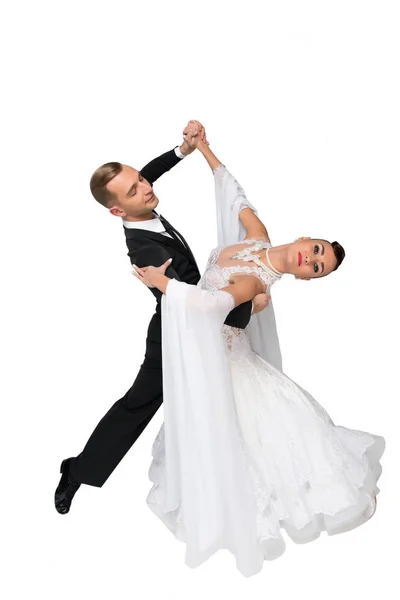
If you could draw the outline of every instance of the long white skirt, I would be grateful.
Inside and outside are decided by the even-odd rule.
[[[193,567],[199,565],[218,549],[227,547],[235,556],[238,569],[246,576],[259,572],[264,561],[278,558],[285,551],[285,542],[281,532],[282,527],[294,542],[303,543],[315,540],[323,530],[330,535],[347,531],[362,524],[372,516],[376,506],[375,497],[379,492],[377,485],[382,470],[379,462],[385,447],[385,439],[380,436],[335,425],[326,412],[311,395],[252,351],[245,332],[241,332],[229,352],[225,351],[233,392],[234,416],[216,413],[209,419],[211,413],[196,413],[208,400],[198,396],[192,406],[191,399],[198,392],[205,376],[197,359],[197,378],[192,381],[197,390],[190,390],[191,383],[182,391],[189,416],[183,415],[179,425],[174,421],[174,443],[184,430],[185,435],[178,455],[166,449],[165,436],[171,429],[167,418],[153,445],[153,460],[148,474],[153,484],[147,499],[148,505],[173,533],[187,545],[186,563]],[[211,412],[224,394],[212,398]],[[230,450],[228,440],[238,441]],[[220,453],[218,446],[219,427],[221,431]],[[199,456],[202,451],[210,453],[206,458]],[[211,384],[209,393],[215,393],[215,386]],[[182,468],[182,453],[186,462]],[[171,503],[171,486],[174,498]]]

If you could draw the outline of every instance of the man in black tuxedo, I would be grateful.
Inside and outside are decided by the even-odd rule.
[[[160,215],[154,211],[159,202],[152,188],[154,182],[194,150],[186,140],[181,146],[163,154],[150,162],[140,171],[126,165],[114,162],[104,164],[93,173],[90,184],[91,191],[96,200],[106,207],[110,213],[122,219],[130,261],[140,267],[149,265],[160,266],[173,257],[173,267],[169,266],[165,275],[192,284],[197,284],[200,279],[200,273],[194,257],[185,239]],[[68,513],[73,498],[82,483],[94,486],[101,487],[148,424],[162,403],[161,311],[161,292],[155,288],[150,289],[157,301],[156,309],[148,328],[144,361],[132,386],[110,409],[100,421],[80,454],[62,461],[61,470],[62,475],[55,493],[55,509],[61,514]],[[253,303],[247,302],[232,310],[224,323],[244,329],[250,320]],[[199,134],[205,141],[205,130],[198,121],[190,121],[184,132],[189,140]]]

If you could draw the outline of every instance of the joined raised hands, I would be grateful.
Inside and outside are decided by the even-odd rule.
[[[205,128],[199,121],[195,120],[190,120],[188,124],[183,131],[184,143],[186,143],[191,152],[198,147],[199,143],[209,145],[209,142],[207,141]]]

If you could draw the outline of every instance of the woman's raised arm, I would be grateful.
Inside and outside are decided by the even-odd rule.
[[[265,241],[270,242],[269,236],[266,228],[262,221],[258,217],[251,208],[247,207],[239,211],[239,218],[246,230],[246,237],[243,239],[248,239],[259,238]],[[222,164],[212,151],[209,146],[200,139],[199,136],[194,137],[184,136],[185,141],[187,141],[189,145],[194,146],[202,153],[208,164],[213,171]]]
[[[200,136],[191,137],[188,135],[184,135],[184,140],[188,143],[190,147],[194,147],[198,149],[203,155],[211,169],[214,170],[222,164],[219,160],[214,154],[207,143],[203,142]]]
[[[260,238],[265,241],[270,242],[269,236],[266,228],[262,221],[261,221],[251,208],[246,207],[239,212],[239,218],[246,230],[246,237],[243,239],[249,239]]]

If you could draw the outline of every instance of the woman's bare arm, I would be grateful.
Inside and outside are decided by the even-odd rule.
[[[208,164],[212,170],[216,169],[218,167],[222,164],[219,160],[214,154],[206,143],[205,143],[199,138],[196,144],[197,149],[202,153]]]
[[[266,294],[266,285],[262,283],[258,277],[251,275],[233,275],[230,279],[230,284],[221,290],[226,291],[233,295],[235,308],[239,305],[247,302],[254,299],[252,315],[259,312],[265,308],[268,304],[270,296]],[[157,288],[162,294],[166,294],[171,278],[165,276],[164,272],[170,265],[172,259],[168,259],[164,264],[159,267],[150,266],[141,268],[133,264],[133,268],[132,273],[147,286],[151,288]]]
[[[229,292],[234,297],[235,307],[254,298],[256,296],[260,294],[265,293],[266,287],[258,277],[254,275],[233,275],[230,279],[231,283],[220,290]],[[170,263],[170,259],[163,265],[157,268],[152,266],[148,267],[140,268],[133,264],[133,274],[149,287],[155,287],[165,294],[169,283],[171,279],[163,274],[161,271],[166,269]]]
[[[229,281],[234,282],[220,290],[228,292],[233,296],[235,303],[235,307],[254,298],[257,295],[265,292],[266,287],[258,277],[253,275],[240,275],[236,276],[232,276]]]
[[[239,217],[246,230],[246,239],[260,238],[266,241],[270,242],[269,236],[266,228],[262,221],[256,216],[252,209],[248,208],[245,208],[239,212]],[[214,170],[222,164],[212,151],[208,145],[198,138],[192,138],[192,142],[203,155],[211,169]]]
[[[239,212],[239,218],[246,230],[246,235],[245,239],[260,238],[268,242],[270,242],[269,236],[266,228],[262,221],[257,217],[251,208],[246,207]]]

